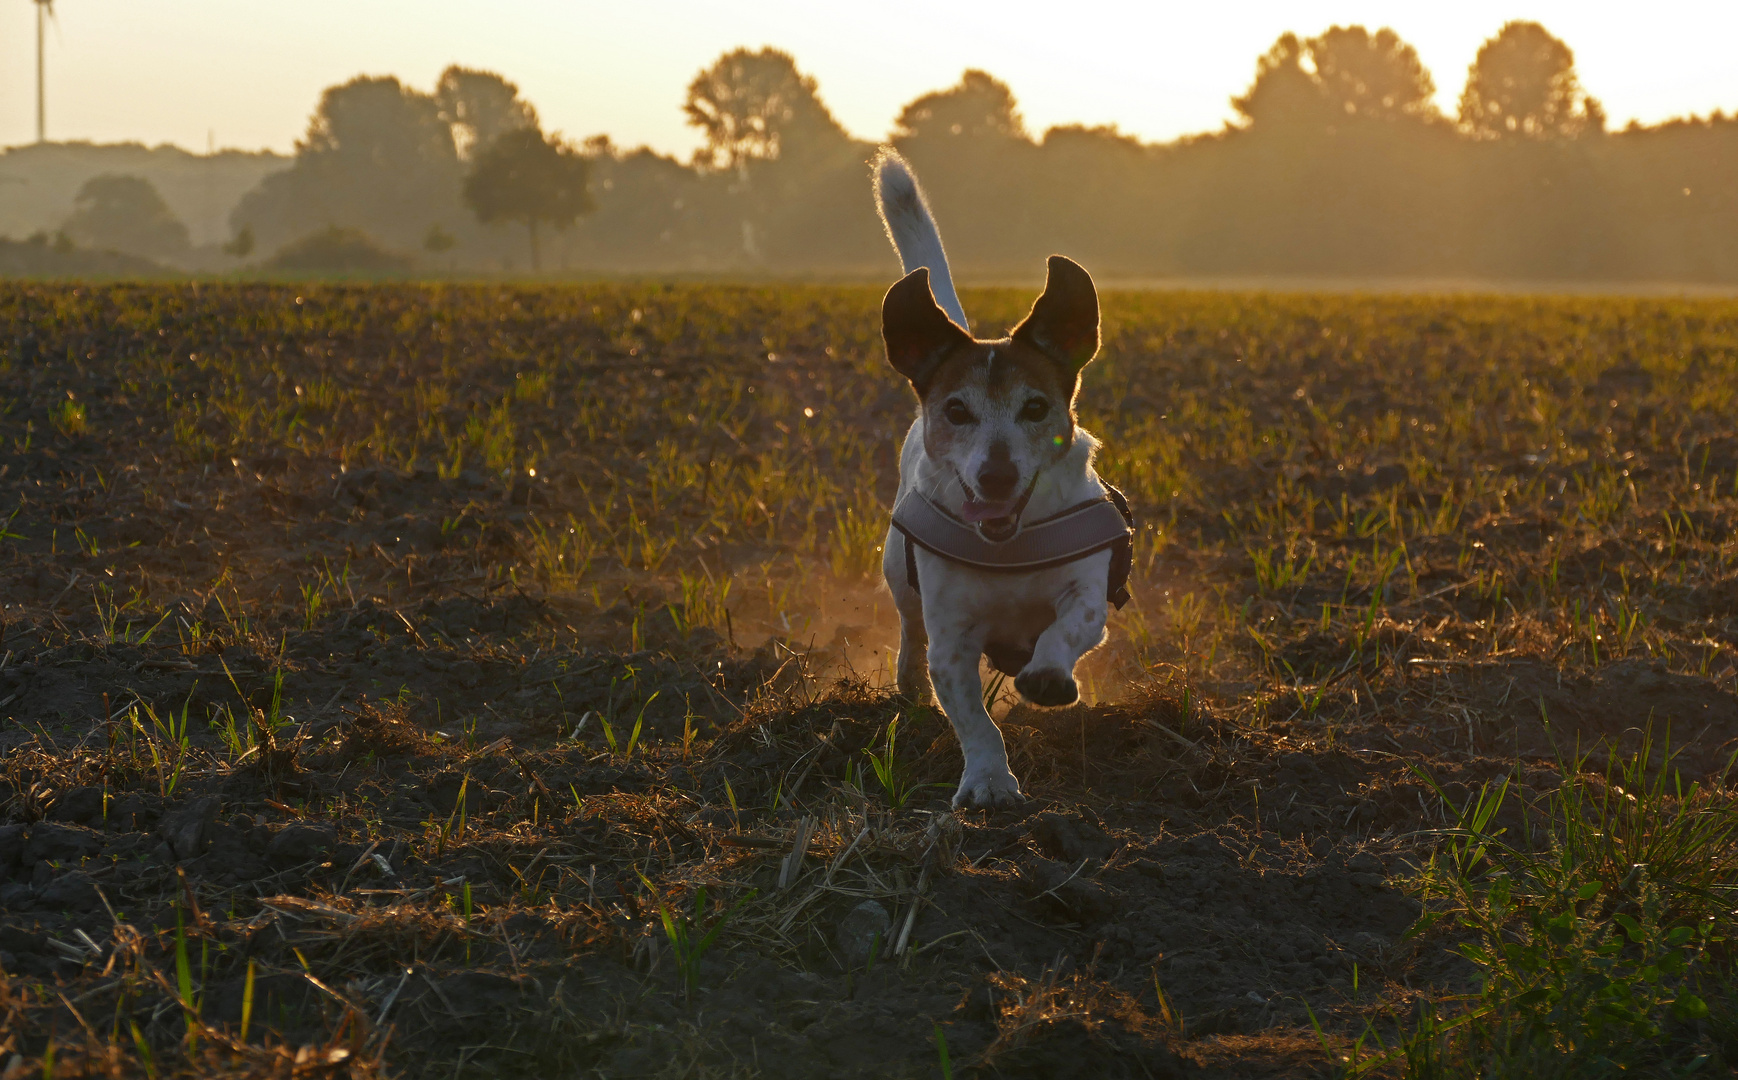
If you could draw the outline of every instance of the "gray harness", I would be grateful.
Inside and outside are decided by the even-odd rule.
[[[1005,539],[990,539],[979,527],[959,519],[913,488],[895,507],[891,525],[905,537],[905,560],[908,585],[921,595],[915,556],[917,546],[948,561],[986,571],[1001,573],[1030,572],[1063,565],[1108,549],[1112,553],[1107,585],[1107,600],[1119,610],[1130,598],[1127,582],[1132,565],[1133,518],[1123,493],[1105,483],[1106,495],[1078,504],[1046,518],[1019,526]]]

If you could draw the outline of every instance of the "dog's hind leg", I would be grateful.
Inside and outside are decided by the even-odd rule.
[[[901,623],[901,636],[896,678],[899,694],[914,703],[926,705],[933,704],[935,698],[928,662],[928,643],[923,621],[921,602],[917,602],[915,613],[908,614],[904,606],[900,605]]]
[[[896,685],[900,695],[917,704],[929,705],[935,701],[928,663],[928,638],[923,619],[923,606],[920,593],[907,579],[905,556],[905,537],[896,530],[890,529],[883,546],[883,573],[900,618],[901,635],[896,671]]]

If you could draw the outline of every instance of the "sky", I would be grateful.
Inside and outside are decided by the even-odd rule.
[[[390,74],[426,90],[451,62],[495,70],[517,82],[549,128],[576,139],[605,132],[623,146],[647,145],[685,158],[699,141],[680,113],[686,86],[698,70],[736,46],[783,48],[819,82],[822,97],[849,130],[862,138],[882,138],[906,101],[956,82],[964,68],[980,67],[1009,83],[1034,134],[1060,123],[1111,124],[1151,142],[1217,129],[1233,116],[1228,100],[1248,87],[1257,57],[1287,30],[1308,36],[1337,23],[1392,27],[1417,49],[1437,82],[1439,103],[1451,113],[1478,45],[1511,18],[1535,19],[1572,46],[1584,86],[1605,104],[1614,126],[1738,108],[1738,2],[1659,0],[1645,5],[1599,0],[1530,0],[1437,2],[1337,0],[1038,3],[882,0],[870,5],[807,0],[300,0],[293,4],[243,0],[56,0],[47,38],[49,139],[292,151],[323,88],[361,74]],[[35,137],[35,3],[0,0],[0,146],[29,142]]]

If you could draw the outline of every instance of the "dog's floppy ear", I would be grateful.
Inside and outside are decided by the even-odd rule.
[[[1046,287],[1026,318],[1013,332],[1012,339],[1038,349],[1072,374],[1077,374],[1095,355],[1100,344],[1098,299],[1093,281],[1086,270],[1070,259],[1054,255],[1049,258]]]
[[[971,343],[970,335],[950,319],[936,303],[930,288],[928,267],[919,267],[891,287],[883,300],[883,335],[891,366],[909,379],[921,397],[947,351],[958,345]]]

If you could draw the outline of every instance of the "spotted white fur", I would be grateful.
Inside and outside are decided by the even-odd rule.
[[[965,767],[953,800],[954,806],[1000,806],[1023,798],[1018,780],[1011,771],[1003,739],[983,702],[981,659],[993,644],[1030,657],[1015,679],[1021,694],[1041,704],[1065,704],[1078,698],[1073,671],[1081,658],[1104,641],[1111,553],[1104,551],[1057,567],[1026,573],[993,573],[954,563],[920,548],[913,553],[921,592],[908,582],[905,536],[890,528],[884,546],[883,573],[902,621],[897,681],[901,693],[922,703],[937,698],[959,738]],[[935,380],[913,378],[922,404],[905,438],[900,455],[899,497],[918,489],[961,518],[990,500],[977,481],[993,461],[1016,470],[1015,489],[1030,492],[1020,520],[1034,521],[1107,493],[1091,466],[1098,441],[1072,421],[1072,397],[1079,366],[1067,372],[1067,400],[1053,403],[1067,413],[1046,426],[1022,419],[1021,410],[1035,398],[1058,399],[1060,379],[1030,378],[1017,359],[1013,338],[971,343],[988,349],[983,363],[945,368]],[[934,221],[907,164],[889,150],[875,164],[877,202],[884,223],[908,273],[927,266],[933,300],[959,328],[966,326]],[[957,406],[972,418],[969,424],[950,424],[943,411]],[[1096,296],[1092,300],[1092,348],[1097,344]]]

